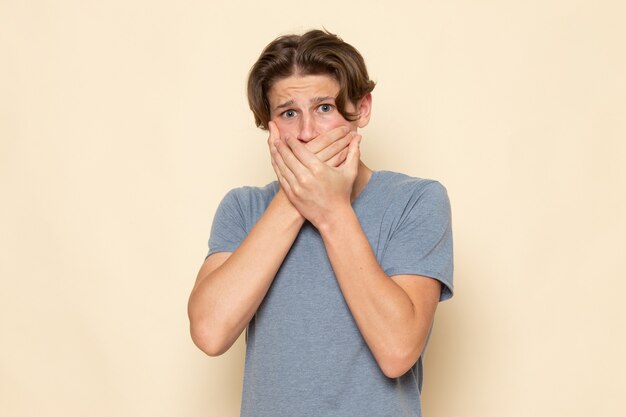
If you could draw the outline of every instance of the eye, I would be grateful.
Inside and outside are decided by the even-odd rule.
[[[329,104],[321,104],[318,108],[320,112],[325,113],[331,112],[333,109],[333,105]]]
[[[288,110],[282,113],[283,118],[284,117],[287,118],[291,118],[295,117],[297,113],[296,112],[295,110]]]

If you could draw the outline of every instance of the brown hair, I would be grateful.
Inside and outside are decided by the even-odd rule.
[[[279,37],[267,45],[256,62],[250,70],[247,89],[249,105],[254,115],[256,126],[266,130],[271,117],[268,95],[269,90],[276,81],[295,74],[308,75],[327,74],[336,79],[340,87],[336,101],[337,108],[344,118],[351,121],[358,119],[359,114],[346,111],[346,105],[349,101],[354,104],[373,90],[376,85],[369,78],[363,57],[355,48],[335,35],[325,31],[317,30],[311,30],[302,35],[287,35]]]

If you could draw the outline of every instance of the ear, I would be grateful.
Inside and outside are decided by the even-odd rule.
[[[359,119],[357,120],[357,124],[359,128],[364,128],[369,122],[371,116],[372,104],[372,96],[370,92],[366,95],[357,102],[357,111],[359,115]]]

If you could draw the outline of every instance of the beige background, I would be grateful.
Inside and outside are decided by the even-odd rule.
[[[626,188],[626,8],[622,1],[396,1],[234,2],[142,0],[83,1],[0,0],[0,416],[37,416],[215,416],[238,416],[244,346],[241,340],[223,357],[209,359],[193,346],[187,331],[186,299],[204,255],[213,212],[227,189],[244,184],[261,185],[273,179],[263,132],[255,128],[245,100],[245,76],[264,45],[279,34],[324,26],[361,50],[376,81],[373,121],[364,132],[363,158],[373,169],[392,169],[417,176],[437,178],[447,186],[453,206],[456,265],[456,297],[440,306],[426,362],[425,413],[426,417],[623,416],[626,409],[625,392]]]

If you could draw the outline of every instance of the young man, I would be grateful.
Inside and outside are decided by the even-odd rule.
[[[198,347],[211,356],[224,353],[247,328],[247,350],[241,415],[260,417],[329,416],[421,416],[422,357],[438,302],[452,296],[452,241],[449,204],[445,189],[437,182],[384,171],[372,171],[360,159],[358,129],[367,126],[371,115],[373,83],[357,50],[332,34],[316,30],[300,35],[282,36],[269,44],[253,67],[248,80],[248,98],[258,127],[270,130],[268,143],[277,180],[264,187],[244,187],[229,191],[216,212],[209,242],[209,254],[200,270],[188,304],[192,338]]]

